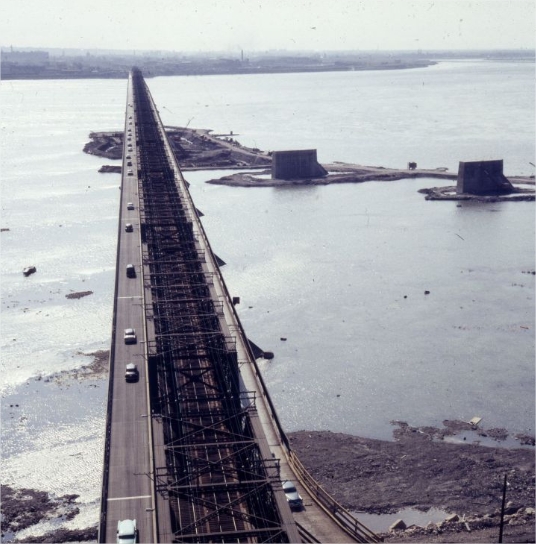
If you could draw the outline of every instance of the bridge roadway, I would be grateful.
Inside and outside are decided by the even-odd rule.
[[[218,538],[209,528],[214,513],[206,514],[195,526],[196,536],[177,534],[177,518],[186,526],[184,514],[170,506],[172,492],[187,494],[176,482],[177,475],[164,468],[171,448],[178,447],[176,439],[171,446],[165,421],[175,415],[163,416],[162,407],[154,397],[162,394],[151,382],[156,380],[155,371],[162,356],[155,352],[158,323],[153,317],[153,278],[147,254],[145,229],[150,225],[148,191],[143,189],[142,147],[144,143],[140,130],[140,98],[136,97],[132,71],[128,84],[122,175],[112,342],[111,348],[108,417],[99,542],[116,542],[117,521],[125,519],[137,519],[138,542],[229,542],[226,537]],[[290,450],[238,319],[183,178],[151,97],[146,91],[163,140],[166,154],[192,220],[194,237],[204,256],[204,273],[214,279],[209,291],[218,309],[220,323],[226,338],[231,338],[238,365],[242,404],[254,436],[254,445],[258,450],[271,489],[266,497],[272,502],[280,535],[269,533],[274,528],[269,524],[264,529],[273,541],[378,542],[378,538],[324,494],[303,469]],[[281,480],[294,480],[304,500],[303,511],[291,513],[282,491]],[[231,541],[240,542],[266,541],[245,522],[241,530],[236,526]],[[227,512],[232,510],[235,520],[249,520],[248,505],[235,506],[241,499],[228,499]],[[129,384],[125,379],[125,365],[135,363],[139,371],[139,381]],[[122,336],[126,328],[135,328],[137,343],[126,344]],[[195,489],[191,494],[193,511],[202,503],[207,510],[208,501],[195,495]],[[126,264],[134,264],[136,277],[126,277]],[[199,449],[188,461],[200,463]],[[133,224],[132,232],[126,232],[125,224]],[[207,480],[198,480],[199,487],[208,485]],[[179,447],[200,448],[195,443]]]

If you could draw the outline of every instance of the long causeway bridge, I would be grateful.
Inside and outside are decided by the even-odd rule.
[[[129,75],[125,124],[109,388],[99,542],[116,542],[118,521],[136,519],[138,542],[379,542],[379,538],[341,507],[312,479],[291,450],[234,307],[235,300],[230,297],[153,100],[140,71],[134,68]],[[292,513],[282,488],[282,480],[293,480],[304,500],[304,509]],[[129,371],[128,381],[125,373],[126,365],[136,365],[138,376]]]

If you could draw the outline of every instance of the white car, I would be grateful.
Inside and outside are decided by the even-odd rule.
[[[135,344],[137,341],[136,332],[135,334],[135,329],[131,328],[129,328],[124,330],[124,338],[125,344]]]
[[[137,533],[136,520],[124,519],[126,520],[118,521],[117,530],[117,540],[116,540],[118,544],[133,544],[137,543]]]
[[[283,482],[282,486],[288,503],[291,509],[301,510],[303,506],[303,502],[302,498],[299,494],[295,486],[292,482],[287,480]]]
[[[130,210],[134,210],[135,208],[134,209],[134,204],[132,202],[128,202],[127,205],[127,209]]]

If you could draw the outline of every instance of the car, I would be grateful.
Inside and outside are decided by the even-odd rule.
[[[137,343],[137,339],[135,331],[135,329],[131,328],[126,328],[124,332],[124,340],[125,344],[133,344]]]
[[[293,482],[287,480],[282,483],[284,493],[291,510],[301,510],[303,507],[303,499],[299,494]]]
[[[136,273],[135,268],[133,264],[127,264],[126,269],[126,276],[130,278],[134,278],[136,277]]]
[[[132,202],[128,202],[127,205],[127,209],[130,210],[134,210],[135,208],[134,209],[134,204]]]
[[[126,225],[125,223],[125,231],[128,232],[133,232],[133,225],[131,223],[127,223]]]
[[[129,176],[133,176],[133,170],[128,170],[127,175]]]
[[[132,166],[132,162],[130,161],[129,161],[126,163],[128,164],[126,165],[131,167]]]
[[[137,382],[139,379],[139,372],[136,365],[132,363],[130,363],[126,365],[125,374],[125,378],[126,382]]]
[[[128,160],[130,160],[132,158],[131,155],[127,155],[126,158]]]
[[[117,538],[116,542],[119,544],[133,544],[137,543],[137,531],[136,520],[125,519],[118,521],[117,530]]]

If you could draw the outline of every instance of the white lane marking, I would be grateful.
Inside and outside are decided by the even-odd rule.
[[[111,501],[128,500],[142,499],[147,498],[151,498],[151,495],[148,495],[144,496],[140,496],[124,497],[112,498],[108,498],[107,501]]]
[[[127,299],[138,298],[142,298],[142,296],[121,296],[116,298],[121,299]]]

